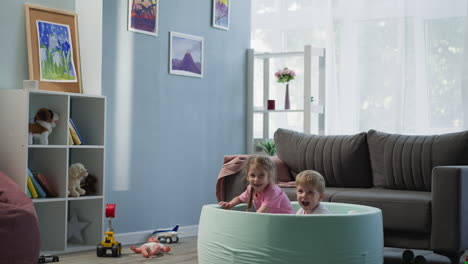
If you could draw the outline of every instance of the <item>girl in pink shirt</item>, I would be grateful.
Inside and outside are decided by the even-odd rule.
[[[251,209],[252,202],[256,209],[256,212],[263,213],[272,213],[295,214],[289,199],[282,189],[274,184],[275,172],[275,164],[268,156],[251,156],[248,159],[244,168],[244,172],[249,185],[244,193],[234,198],[229,202],[222,201],[218,204],[226,209],[230,209],[242,202],[248,204],[247,210]]]

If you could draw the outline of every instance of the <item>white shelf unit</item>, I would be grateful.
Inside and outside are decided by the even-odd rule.
[[[4,172],[26,192],[27,186],[27,167],[34,172],[42,172],[59,196],[54,198],[40,198],[32,199],[39,219],[41,238],[41,254],[56,253],[93,249],[102,238],[104,223],[104,190],[105,170],[104,166],[105,134],[105,112],[106,98],[102,96],[95,96],[79,94],[38,90],[14,89],[0,90],[0,119],[2,124],[0,128],[0,170]],[[48,108],[59,114],[57,125],[49,137],[49,145],[28,145],[28,125],[38,109],[44,107]],[[76,198],[67,196],[68,176],[68,169],[70,165],[77,162],[82,163],[87,169],[89,173],[97,178],[96,193]],[[67,240],[67,224],[71,209],[76,211],[80,222],[89,222],[88,226],[82,230],[83,243],[79,243],[76,239]],[[85,145],[68,145],[68,121],[70,117],[73,121],[85,142]]]
[[[318,115],[317,127],[319,134],[324,134],[325,128],[325,118],[324,120],[325,111],[325,49],[313,47],[310,45],[304,45],[304,51],[298,52],[266,53],[256,53],[254,49],[248,49],[247,54],[247,69],[248,73],[247,80],[247,126],[246,149],[249,154],[259,153],[260,151],[255,148],[259,141],[269,139],[269,127],[271,114],[280,113],[303,113],[303,123],[304,133],[311,133],[311,117],[313,113]],[[300,57],[302,56],[304,60],[304,91],[303,95],[304,109],[289,109],[267,110],[267,102],[270,92],[270,80],[274,77],[270,71],[270,65],[271,59],[285,57]],[[263,92],[264,96],[263,105],[261,108],[254,107],[254,89],[258,89],[255,85],[255,60],[262,60],[263,70]],[[313,57],[318,57],[318,95],[313,97],[318,99],[315,103],[311,103],[312,79],[312,61]],[[261,114],[263,117],[263,134],[262,138],[254,138],[254,114]]]

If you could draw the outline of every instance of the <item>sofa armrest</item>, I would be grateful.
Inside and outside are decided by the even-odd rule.
[[[246,190],[247,186],[247,182],[244,175],[241,170],[229,176],[224,178],[223,186],[224,190],[224,195],[223,200],[228,202],[235,197],[239,195]]]
[[[433,168],[432,175],[432,212],[431,249],[440,252],[450,252],[454,253],[463,251],[468,248],[468,166],[442,166]]]

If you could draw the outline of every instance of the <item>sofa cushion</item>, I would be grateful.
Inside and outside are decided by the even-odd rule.
[[[322,174],[325,179],[327,187],[371,187],[372,181],[370,163],[366,136],[365,132],[354,135],[324,136],[306,134],[284,129],[278,129],[275,133],[274,138],[276,147],[277,155],[291,170],[291,174],[294,178],[299,172],[310,169],[315,170]]]
[[[297,201],[296,190],[296,188],[294,187],[281,187],[281,188],[285,193],[288,197],[290,201]]]
[[[391,190],[380,188],[371,188],[364,190],[339,192],[332,196],[332,202],[352,203],[376,207],[382,210],[383,221],[384,229],[399,231],[430,233],[431,229],[431,192],[396,190]]]
[[[373,182],[374,186],[392,189],[412,190],[427,191],[431,191],[431,177],[432,169],[437,166],[452,165],[468,165],[468,131],[438,135],[418,136],[414,136],[384,133],[371,129],[368,133],[368,143],[373,176]]]

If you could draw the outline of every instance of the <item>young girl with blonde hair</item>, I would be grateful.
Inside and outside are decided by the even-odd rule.
[[[248,211],[253,203],[257,213],[273,213],[294,214],[295,212],[288,197],[281,188],[275,185],[275,170],[276,168],[274,163],[268,156],[251,156],[248,159],[244,168],[246,179],[249,184],[246,190],[240,195],[234,198],[229,202],[222,201],[218,204],[226,209],[230,209],[242,202],[248,204]]]

